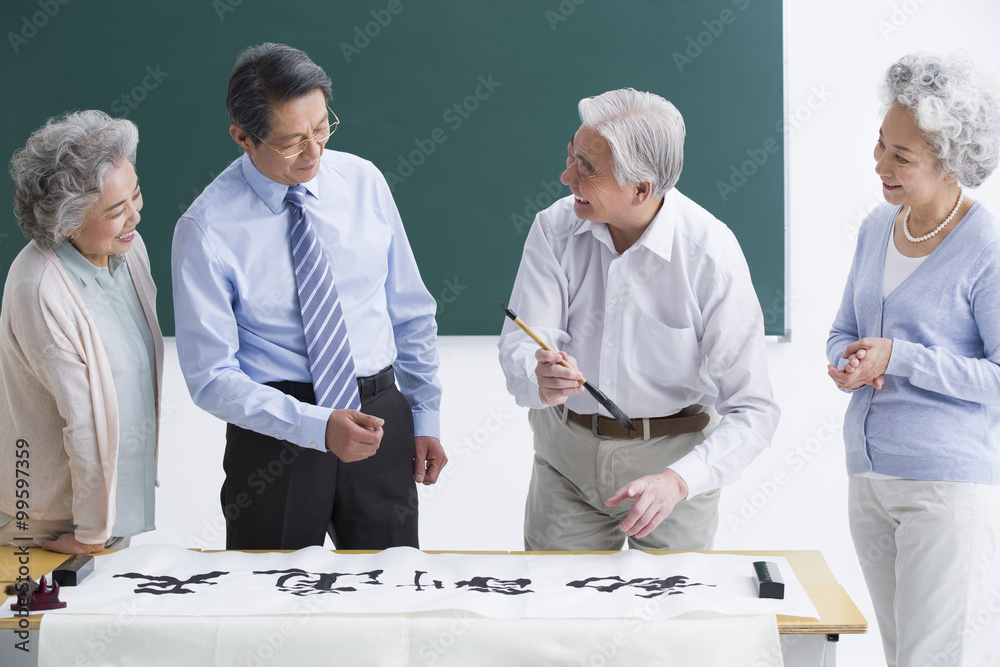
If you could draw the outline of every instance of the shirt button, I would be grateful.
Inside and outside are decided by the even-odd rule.
[[[612,340],[608,340],[607,342],[607,346],[609,347],[613,347],[614,345],[614,341]]]
[[[610,301],[612,305],[613,304],[617,304],[618,302],[618,301],[617,297],[612,297]]]
[[[311,445],[310,446],[315,449],[318,449],[318,445],[314,442],[313,442],[309,444]]]
[[[277,432],[275,432],[274,435],[274,437],[279,439],[281,438],[281,434]]]
[[[611,384],[611,383],[610,379],[605,379],[604,381],[604,385],[606,386],[610,386]]]

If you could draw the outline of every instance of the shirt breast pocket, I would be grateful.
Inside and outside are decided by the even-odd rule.
[[[693,327],[677,328],[669,326],[642,312],[638,321],[632,353],[632,368],[642,374],[658,381],[695,388],[700,384],[699,379],[703,372],[703,358],[696,332]]]

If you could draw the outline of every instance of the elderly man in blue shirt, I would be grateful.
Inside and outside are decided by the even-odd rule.
[[[182,369],[195,404],[228,422],[222,495],[229,549],[294,549],[323,543],[327,532],[339,549],[378,549],[401,545],[418,546],[416,483],[433,484],[447,460],[439,439],[440,384],[437,377],[435,302],[424,286],[385,179],[370,162],[349,154],[323,149],[340,122],[330,108],[331,80],[305,53],[285,45],[268,43],[243,50],[232,72],[227,98],[232,138],[246,151],[207,187],[176,224],[172,261],[177,346]]]

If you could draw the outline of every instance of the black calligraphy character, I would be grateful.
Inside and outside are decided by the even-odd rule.
[[[696,582],[692,582],[688,583],[688,577],[684,576],[674,576],[664,579],[648,578],[635,580],[629,584],[646,591],[650,593],[647,595],[636,594],[640,597],[648,598],[657,597],[665,593],[668,595],[676,595],[684,593],[683,588],[698,586],[715,587],[715,584],[707,584]]]
[[[534,592],[533,590],[523,588],[531,583],[530,579],[503,580],[492,577],[472,577],[469,581],[464,581],[456,582],[457,587],[467,587],[471,590],[487,593],[498,593],[506,595],[517,595]]]
[[[665,594],[672,595],[684,594],[683,588],[697,586],[715,587],[715,585],[696,582],[688,583],[688,576],[677,575],[663,579],[649,578],[638,578],[627,581],[618,576],[606,577],[593,577],[568,583],[567,586],[579,588],[592,588],[601,592],[613,592],[625,587],[634,587],[645,591],[649,594],[636,593],[637,597],[652,598]]]
[[[209,573],[194,575],[183,581],[171,576],[152,576],[133,572],[113,575],[117,578],[148,579],[146,583],[139,584],[133,593],[147,593],[156,595],[173,594],[184,594],[197,592],[183,587],[189,585],[215,585],[219,582],[207,581],[230,573],[228,572],[214,571]]]
[[[285,570],[255,571],[254,574],[272,575],[277,574],[281,575],[276,581],[275,585],[280,591],[290,593],[297,596],[302,596],[318,594],[339,594],[347,592],[354,592],[358,589],[351,585],[334,586],[339,583],[344,584],[348,582],[339,581],[343,577],[366,577],[352,583],[359,585],[382,585],[378,578],[384,570],[376,570],[356,574],[346,573],[314,573],[294,568]]]
[[[601,592],[613,592],[624,586],[629,585],[621,577],[617,576],[611,577],[593,577],[568,583],[567,586],[579,588],[592,588]],[[599,584],[596,582],[611,582],[606,584]]]
[[[426,571],[415,570],[414,584],[410,585],[397,585],[397,587],[415,587],[416,591],[422,591],[426,585],[421,585],[420,580],[422,575],[426,574]],[[432,580],[435,589],[443,589],[443,583],[439,580]]]

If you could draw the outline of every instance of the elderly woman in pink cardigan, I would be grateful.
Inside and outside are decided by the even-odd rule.
[[[136,231],[143,200],[134,166],[138,136],[134,123],[95,111],[82,111],[55,118],[32,134],[10,163],[15,184],[15,209],[21,230],[30,240],[11,265],[4,286],[0,324],[0,505],[0,545],[26,544],[25,537],[49,550],[73,554],[127,546],[130,536],[153,529],[159,389],[161,384],[163,344],[155,313],[155,290],[144,245]]]

